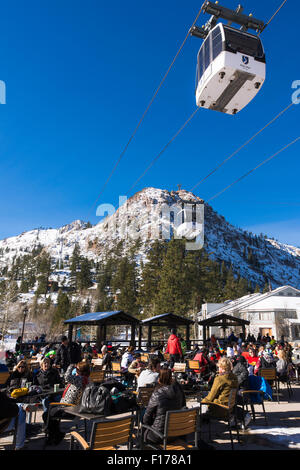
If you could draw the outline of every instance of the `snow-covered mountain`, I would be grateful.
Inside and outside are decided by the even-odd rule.
[[[111,250],[115,247],[117,242],[123,239],[125,250],[131,246],[135,239],[140,238],[141,244],[139,251],[141,259],[145,259],[152,241],[162,235],[167,226],[174,234],[174,210],[179,210],[182,218],[182,209],[188,205],[194,208],[204,206],[204,225],[205,243],[204,248],[213,259],[231,264],[235,272],[257,284],[264,285],[266,279],[270,281],[273,288],[283,285],[290,285],[300,289],[300,249],[295,247],[283,244],[273,240],[251,234],[230,224],[200,198],[185,190],[169,191],[153,188],[146,188],[136,194],[111,215],[91,228],[79,219],[58,229],[36,229],[0,241],[0,269],[6,266],[10,266],[14,258],[31,253],[33,249],[41,246],[53,257],[53,262],[60,261],[66,262],[71,256],[76,243],[78,244],[82,255],[95,261],[101,261],[105,256],[107,250]],[[182,228],[187,219],[181,219],[183,223]]]

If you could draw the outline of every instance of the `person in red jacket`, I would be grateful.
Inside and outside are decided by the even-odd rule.
[[[170,354],[170,363],[171,369],[176,361],[178,363],[183,356],[180,341],[176,334],[176,329],[174,328],[172,329],[171,330],[171,334],[169,337],[166,350],[165,352]]]

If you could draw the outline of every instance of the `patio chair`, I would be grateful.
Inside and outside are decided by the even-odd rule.
[[[215,407],[221,411],[223,415],[219,417],[209,413],[205,415],[208,419],[209,429],[209,438],[211,441],[211,421],[215,421],[226,422],[230,437],[232,450],[234,450],[233,438],[232,433],[232,422],[234,422],[237,433],[237,440],[240,445],[240,438],[238,425],[237,412],[236,401],[237,403],[237,393],[238,389],[231,389],[228,401],[228,405],[223,405],[218,403],[206,401],[205,403],[200,402],[200,421],[201,423],[202,411],[202,404],[212,406],[210,407]]]
[[[0,389],[3,388],[3,387],[8,379],[10,375],[10,372],[8,371],[2,371],[4,372],[0,372]]]
[[[117,450],[118,445],[127,445],[129,451],[132,447],[132,440],[134,416],[132,416],[119,418],[118,419],[94,421],[89,442],[88,442],[76,431],[71,432],[70,450],[74,450],[75,442],[80,445],[81,450]]]
[[[277,397],[277,401],[279,404],[279,381],[277,376],[275,367],[273,368],[268,368],[260,369],[260,376],[264,378],[269,384],[271,387],[273,391],[274,387],[276,392]]]
[[[148,448],[156,450],[165,450],[169,451],[186,450],[196,450],[198,447],[198,437],[199,415],[199,408],[190,408],[192,409],[187,409],[172,411],[167,411],[166,416],[164,430],[163,434],[159,432],[152,427],[142,423],[141,430],[142,428],[140,447],[144,449]],[[153,444],[149,442],[144,443],[144,438],[146,429],[152,432],[160,438],[162,444]],[[182,438],[191,434],[193,434],[193,445],[188,443],[188,442]]]
[[[91,381],[95,383],[99,383],[103,382],[105,378],[105,373],[107,373],[103,370],[93,370],[90,374],[89,378],[90,378]]]

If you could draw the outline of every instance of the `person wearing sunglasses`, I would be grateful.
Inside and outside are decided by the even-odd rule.
[[[28,367],[26,361],[22,360],[18,362],[18,363],[14,368],[6,383],[6,387],[8,387],[10,392],[15,389],[17,388],[21,388],[25,386],[26,382],[32,382],[32,374]]]

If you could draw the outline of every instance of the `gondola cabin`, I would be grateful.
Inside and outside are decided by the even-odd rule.
[[[233,28],[229,26],[219,23],[213,28],[204,41],[198,53],[197,63],[196,86],[196,102],[197,106],[230,114],[235,114],[242,110],[257,94],[264,82],[266,71],[266,63],[264,50],[261,41],[259,37]]]

